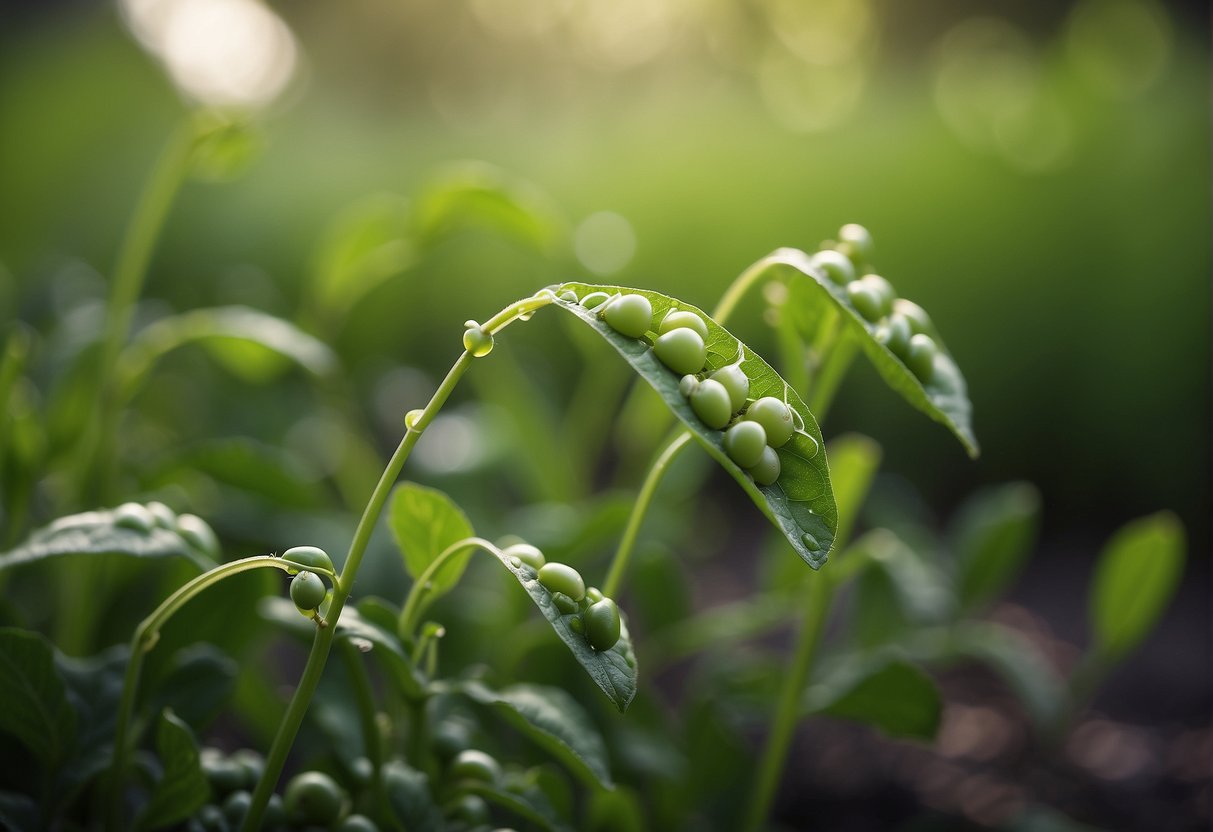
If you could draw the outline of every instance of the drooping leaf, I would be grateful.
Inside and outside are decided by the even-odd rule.
[[[819,713],[869,723],[891,737],[933,738],[939,726],[942,709],[941,696],[934,682],[928,674],[906,661],[883,656],[866,657],[844,656],[820,672],[821,679],[807,690],[804,697],[805,713]]]
[[[166,709],[159,720],[156,742],[158,756],[163,767],[163,775],[153,790],[136,823],[137,830],[152,830],[171,826],[191,816],[206,803],[210,795],[210,786],[201,765],[200,756],[193,734],[189,727],[170,710]]]
[[[67,806],[74,791],[108,768],[111,763],[117,713],[123,689],[124,675],[129,658],[129,646],[124,644],[115,646],[97,655],[82,659],[65,656],[56,651],[55,661],[66,686],[68,699],[78,716],[75,752],[70,764],[64,767],[58,786],[61,803]]]
[[[337,322],[364,296],[393,276],[408,268],[416,260],[415,244],[406,237],[410,203],[403,197],[387,192],[367,196],[344,208],[330,224],[323,236],[315,258],[312,289],[316,311]]]
[[[237,662],[209,643],[196,643],[180,650],[174,655],[167,673],[157,688],[151,709],[158,712],[169,709],[184,723],[200,729],[217,715],[233,693],[239,671]]]
[[[864,536],[853,545],[851,556],[866,562],[867,567],[860,576],[857,586],[854,628],[862,645],[870,647],[896,638],[908,625],[937,624],[948,618],[954,607],[954,600],[944,575],[894,534],[884,529],[878,529]]]
[[[1117,660],[1137,646],[1155,625],[1173,595],[1183,571],[1186,547],[1183,528],[1176,516],[1169,512],[1160,512],[1128,523],[1112,537],[1101,554],[1092,586],[1090,600],[1090,617],[1095,649],[1106,657]]]
[[[759,269],[764,265],[787,281],[790,292],[785,308],[795,315],[799,306],[809,322],[820,321],[820,306],[829,305],[837,309],[841,323],[862,348],[887,384],[897,392],[912,406],[949,428],[973,458],[979,454],[979,446],[971,425],[971,404],[968,398],[966,384],[957,364],[934,329],[927,332],[935,341],[939,349],[930,381],[924,385],[897,356],[876,339],[877,325],[867,321],[850,302],[845,288],[836,284],[814,267],[808,254],[796,249],[782,247],[755,264]],[[805,335],[810,338],[814,333],[810,331]]]
[[[155,526],[146,531],[115,524],[122,517],[114,510],[97,510],[60,518],[33,533],[24,543],[0,555],[0,571],[49,558],[72,556],[121,556],[145,558],[184,558],[195,564],[201,572],[216,566],[214,560],[191,546],[175,531]]]
[[[459,507],[445,494],[438,490],[407,482],[396,487],[391,498],[388,513],[388,524],[403,555],[406,569],[415,581],[435,559],[451,545],[474,534],[470,521]],[[452,558],[432,576],[428,599],[435,599],[455,586],[465,569],[471,554],[469,550]]]
[[[402,761],[394,759],[383,766],[384,787],[391,809],[403,828],[413,832],[442,832],[445,828],[441,812],[435,801],[427,775],[412,768]]]
[[[77,716],[67,698],[64,681],[55,664],[53,646],[39,634],[14,628],[1,628],[0,633],[0,701],[5,705],[0,710],[0,731],[14,735],[44,764],[54,766],[63,761],[72,747],[76,734]]]
[[[786,402],[804,427],[777,451],[782,468],[778,480],[770,486],[760,486],[730,458],[723,446],[724,431],[708,428],[693,411],[687,399],[679,391],[680,376],[666,367],[655,355],[647,336],[641,340],[622,335],[598,317],[597,313],[577,304],[558,300],[556,305],[570,312],[597,331],[658,393],[661,399],[704,448],[731,474],[768,518],[778,526],[799,556],[815,569],[824,564],[836,535],[837,515],[823,441],[815,419],[799,396],[765,361],[697,308],[654,291],[566,282],[556,292],[572,291],[581,297],[593,292],[641,294],[650,301],[653,311],[653,332],[668,310],[675,307],[697,313],[707,324],[707,370],[712,371],[735,362],[744,353],[740,366],[750,380],[749,397],[755,399],[769,395]]]
[[[294,363],[313,375],[325,376],[337,368],[337,358],[328,346],[289,321],[249,307],[231,306],[194,310],[160,319],[137,334],[122,356],[122,375],[128,395],[148,373],[156,361],[169,352],[190,343],[202,343],[235,374],[253,383],[261,382],[280,371],[286,363]]]
[[[562,688],[517,683],[501,690],[493,690],[478,682],[466,682],[458,686],[457,690],[482,705],[490,706],[529,738],[559,758],[573,771],[589,783],[596,783],[608,788],[613,788],[605,746],[601,736],[586,711]]]
[[[394,631],[381,626],[362,614],[360,609],[363,604],[374,603],[378,599],[365,599],[357,605],[346,606],[336,626],[336,638],[348,640],[362,652],[371,652],[379,661],[403,695],[410,700],[419,701],[425,698],[425,681],[414,665]],[[316,624],[300,614],[291,601],[283,597],[266,597],[259,602],[258,609],[263,618],[278,624],[304,638],[310,637]]]
[[[993,598],[1017,576],[1034,544],[1039,523],[1040,495],[1031,484],[1012,483],[978,495],[967,502],[952,525],[951,538],[957,561],[957,596],[961,606],[970,609]]]
[[[594,682],[621,712],[625,711],[637,692],[637,665],[626,621],[621,621],[621,634],[617,643],[608,650],[599,651],[592,648],[584,634],[574,631],[570,623],[579,617],[579,612],[564,615],[556,605],[551,592],[539,582],[537,570],[493,548],[492,553],[518,581],[553,628]]]

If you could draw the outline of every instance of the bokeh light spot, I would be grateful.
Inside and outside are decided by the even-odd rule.
[[[636,250],[637,242],[635,232],[626,218],[614,212],[602,211],[587,217],[576,229],[574,240],[575,254],[583,266],[597,275],[607,275],[617,272],[630,262]]]

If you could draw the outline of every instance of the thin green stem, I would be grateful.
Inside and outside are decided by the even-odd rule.
[[[358,711],[366,755],[371,764],[372,770],[371,778],[372,794],[377,813],[383,813],[386,809],[386,797],[382,780],[383,746],[378,725],[378,713],[370,679],[363,661],[361,652],[351,643],[346,640],[340,652],[348,670]]]
[[[180,608],[206,589],[223,580],[239,573],[261,568],[277,568],[285,571],[300,568],[273,555],[259,555],[223,564],[193,579],[174,592],[137,626],[130,645],[130,658],[125,672],[123,689],[116,721],[114,749],[110,772],[108,829],[115,831],[122,828],[121,803],[122,785],[128,760],[128,734],[144,657],[157,643],[161,629]],[[311,570],[323,574],[332,575],[321,570]]]
[[[690,442],[693,437],[689,430],[683,429],[674,435],[661,450],[650,467],[632,508],[622,537],[613,559],[612,564],[602,590],[607,597],[615,596],[621,584],[633,551],[640,527],[660,483],[671,463]]]
[[[747,293],[765,276],[773,264],[769,257],[764,257],[754,263],[733,281],[722,296],[711,317],[718,323],[723,324],[728,317],[734,312],[737,306]]]
[[[445,403],[474,358],[470,352],[464,351],[456,361],[421,413],[408,423],[406,433],[393,454],[374,489],[357,526],[341,574],[335,584],[327,616],[331,626],[317,630],[303,674],[282,719],[268,755],[263,773],[255,789],[241,828],[244,832],[252,832],[260,828],[264,813],[320,679],[330,651],[340,614],[353,587],[354,580],[379,517],[404,464],[422,434]],[[486,332],[494,334],[513,322],[553,302],[556,297],[549,291],[542,291],[534,296],[512,303],[481,325]]]
[[[833,584],[823,575],[815,572],[808,581],[804,616],[791,666],[785,675],[771,728],[760,764],[756,782],[742,828],[746,832],[758,832],[766,821],[780,780],[780,776],[801,710],[802,696],[821,638],[832,600]]]
[[[422,611],[425,598],[429,595],[434,577],[454,557],[467,548],[476,548],[496,555],[500,555],[500,550],[489,541],[478,537],[470,537],[455,542],[440,553],[422,572],[413,584],[408,595],[400,616],[399,633],[402,638],[411,641],[416,641],[416,631]]]

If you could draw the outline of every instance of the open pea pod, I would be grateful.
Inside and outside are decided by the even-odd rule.
[[[654,311],[649,330],[643,337],[633,338],[618,332],[598,316],[603,306],[590,310],[579,303],[561,299],[555,303],[589,325],[627,360],[631,367],[657,391],[665,403],[702,446],[729,472],[770,520],[782,531],[798,554],[814,569],[824,564],[834,540],[838,519],[821,432],[807,406],[785,380],[763,359],[694,306],[656,292],[613,286],[567,283],[557,288],[557,295],[571,291],[581,299],[594,292],[638,294],[648,299]],[[780,463],[779,476],[771,485],[760,485],[731,459],[724,446],[724,431],[710,428],[700,419],[680,390],[680,375],[667,368],[654,353],[652,342],[656,328],[667,312],[673,308],[694,312],[707,324],[705,373],[709,373],[738,361],[749,382],[749,400],[772,396],[786,403],[799,423],[790,440],[776,450]]]
[[[923,382],[902,359],[876,337],[882,321],[868,321],[853,304],[846,286],[832,281],[823,271],[815,266],[810,255],[798,249],[780,248],[760,261],[786,280],[790,290],[788,304],[793,314],[800,315],[809,321],[821,321],[822,309],[836,308],[842,324],[862,348],[887,384],[914,407],[947,427],[957,438],[971,457],[976,458],[980,451],[971,423],[971,406],[965,381],[956,362],[946,348],[933,325],[924,317],[915,325],[933,340],[937,350],[931,363],[929,379]]]

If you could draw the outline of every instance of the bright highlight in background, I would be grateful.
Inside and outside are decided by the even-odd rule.
[[[576,229],[574,240],[574,250],[578,260],[585,268],[598,275],[607,275],[619,271],[632,259],[636,249],[636,236],[630,223],[622,215],[604,210],[587,217]]]
[[[290,30],[270,9],[255,0],[122,0],[122,9],[130,27],[142,44],[162,61],[174,82],[185,94],[203,104],[225,107],[258,108],[270,103],[282,92],[290,80],[297,64],[297,48]]]

